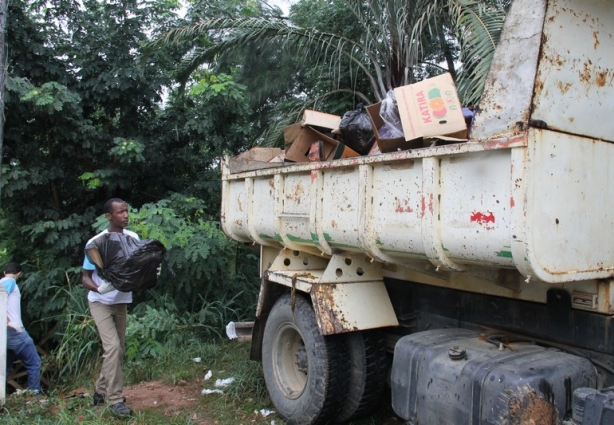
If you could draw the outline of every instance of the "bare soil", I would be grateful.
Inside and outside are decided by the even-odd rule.
[[[123,394],[127,400],[126,404],[136,411],[153,408],[162,410],[166,413],[170,413],[182,411],[196,404],[200,395],[200,388],[194,384],[184,381],[180,381],[174,386],[162,383],[161,381],[151,381],[129,386],[123,388]]]
[[[209,425],[210,422],[200,417],[196,412],[198,410],[197,403],[201,396],[202,385],[195,382],[178,381],[176,385],[168,384],[161,381],[151,381],[123,387],[123,394],[126,398],[126,405],[135,411],[140,411],[154,409],[167,416],[172,416],[180,414],[184,414],[191,409],[195,412],[191,420],[200,425]],[[87,390],[80,388],[71,392],[67,397],[91,397]]]

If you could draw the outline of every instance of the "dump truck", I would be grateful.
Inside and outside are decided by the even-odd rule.
[[[387,399],[398,417],[414,425],[515,424],[614,424],[614,56],[614,2],[610,0],[514,0],[506,19],[467,142],[433,143],[413,149],[327,161],[294,163],[249,170],[232,170],[226,157],[222,173],[222,229],[233,240],[260,246],[260,287],[249,357],[262,362],[267,391],[277,413],[291,424],[343,423],[371,412]]]

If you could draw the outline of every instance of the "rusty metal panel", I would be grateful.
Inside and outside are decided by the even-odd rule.
[[[271,177],[268,178],[246,179],[246,191],[248,195],[248,214],[247,225],[251,239],[260,245],[282,247],[279,241],[278,228],[275,222],[269,218],[276,216],[276,204],[278,179]]]
[[[363,282],[314,285],[311,291],[311,296],[320,330],[325,335],[368,329],[392,326],[398,326],[398,322],[383,281]]]
[[[495,150],[472,155],[461,155],[442,158],[440,167],[438,195],[440,195],[437,230],[442,248],[454,263],[481,265],[486,264],[501,267],[514,267],[514,262],[511,253],[511,210],[514,204],[511,194],[511,163],[510,150]]]
[[[275,216],[270,218],[278,223],[278,233],[282,242],[285,247],[295,250],[306,250],[314,244],[310,227],[311,202],[315,202],[312,192],[310,173],[288,173],[286,174],[277,176],[279,189],[277,204],[277,208]],[[260,197],[257,202],[267,202],[267,197]]]
[[[315,213],[320,223],[323,238],[328,244],[332,251],[355,252],[360,252],[364,251],[359,239],[358,229],[360,221],[360,207],[361,203],[359,167],[355,166],[327,170],[318,175],[321,179],[318,197],[320,208]]]
[[[535,130],[530,133],[526,174],[527,184],[524,214],[525,222],[519,224],[526,248],[526,256],[536,277],[548,282],[562,282],[574,280],[606,278],[612,276],[614,269],[614,247],[612,231],[614,225],[614,171],[610,160],[614,157],[614,144],[543,130]]]
[[[406,160],[375,166],[363,166],[361,179],[364,190],[362,194],[363,212],[359,229],[361,230],[360,238],[365,249],[372,257],[384,262],[390,263],[405,264],[411,261],[426,259],[422,238],[422,218],[430,202],[423,195],[423,176],[422,161]]]
[[[247,227],[248,211],[247,179],[243,180],[224,180],[222,183],[222,197],[223,199],[221,211],[221,223],[223,231],[230,237],[235,240],[243,242],[250,242],[251,238]]]
[[[610,0],[549,0],[543,35],[543,41],[535,91],[534,108],[531,118],[539,121],[548,128],[579,135],[610,141],[614,141],[614,121],[611,116],[614,109],[614,2]]]
[[[480,111],[475,117],[471,132],[471,140],[483,140],[523,133],[530,116],[531,103],[542,37],[542,32],[547,0],[514,0],[504,26],[491,66],[480,102]]]

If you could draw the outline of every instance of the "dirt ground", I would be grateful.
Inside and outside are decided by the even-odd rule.
[[[126,398],[126,405],[136,411],[151,409],[155,409],[161,411],[164,415],[171,416],[176,413],[183,413],[192,406],[196,405],[198,400],[201,395],[202,386],[192,382],[180,381],[175,385],[166,384],[160,381],[151,381],[123,387],[123,394]],[[72,392],[68,397],[92,397],[85,389],[81,388]],[[201,419],[196,415],[191,419],[200,425],[209,425],[208,421]]]
[[[160,381],[151,381],[142,383],[135,385],[124,387],[123,394],[127,400],[126,404],[136,411],[151,408],[157,408],[163,410],[167,413],[184,410],[188,407],[193,405],[197,402],[201,389],[194,384],[183,381],[179,381],[177,385],[173,386],[165,384]]]

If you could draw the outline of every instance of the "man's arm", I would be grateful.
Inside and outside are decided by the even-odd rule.
[[[92,276],[93,274],[93,270],[89,270],[83,269],[82,284],[85,288],[94,292],[99,292],[98,287],[93,280]]]

